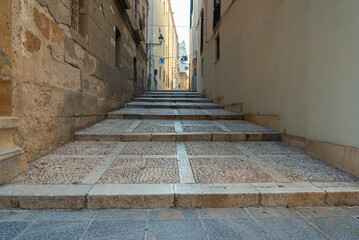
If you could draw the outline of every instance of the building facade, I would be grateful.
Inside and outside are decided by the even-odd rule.
[[[359,0],[297,0],[289,1],[275,0],[271,1],[253,0],[204,0],[199,2],[198,45],[199,49],[198,62],[198,87],[201,92],[230,109],[245,114],[246,119],[284,133],[284,140],[305,150],[308,154],[323,160],[343,170],[359,176],[359,111],[357,105],[359,101],[359,69],[356,65],[359,61],[359,49],[356,45],[359,41],[359,16],[356,12],[359,8]]]
[[[117,109],[143,91],[146,82],[147,70],[146,42],[147,32],[146,28],[148,3],[146,0],[60,0],[56,1],[46,0],[7,0],[0,3],[0,75],[0,183],[26,169],[26,162],[72,139],[75,131],[92,124],[106,117],[109,111]],[[18,157],[24,152],[24,157]]]
[[[181,41],[183,42],[179,43],[179,64],[180,80],[177,85],[177,88],[183,90],[189,90],[189,81],[187,72],[188,70],[188,57],[186,49],[186,45],[185,41]]]
[[[190,17],[190,53],[189,58],[190,62],[189,69],[189,80],[190,90],[193,91],[197,91],[197,67],[198,45],[198,36],[199,10],[198,12],[199,6],[199,0],[191,0]]]
[[[150,4],[149,12],[148,35],[148,42],[147,47],[149,63],[147,81],[147,90],[160,90],[173,89],[179,76],[178,69],[178,37],[172,12],[172,8],[169,0],[149,0],[149,6]],[[163,43],[159,45],[159,37],[163,36]]]

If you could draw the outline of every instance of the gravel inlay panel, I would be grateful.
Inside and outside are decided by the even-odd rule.
[[[127,145],[121,153],[121,155],[175,155],[176,153],[176,144],[173,142],[131,142],[127,144]]]
[[[182,127],[184,132],[224,132],[223,129],[220,128],[216,126],[212,126],[208,125],[210,126],[184,126]]]
[[[143,158],[139,159],[123,159],[119,158],[114,162],[101,178],[99,182],[101,184],[140,184],[179,183],[179,178],[178,171],[177,162],[175,158],[169,158],[147,159]]]
[[[192,125],[214,125],[213,121],[209,120],[182,120],[179,122],[183,125],[181,126]]]
[[[243,154],[237,147],[236,149],[235,143],[225,142],[186,142],[185,145],[186,145],[187,153],[190,155],[241,155]]]
[[[86,142],[72,142],[68,143],[61,147],[60,147],[50,154],[55,155],[106,155],[112,151],[118,144],[119,143],[111,142],[103,142],[99,141],[93,142],[90,141]]]
[[[177,109],[178,113],[182,115],[209,115],[207,114],[200,109]]]
[[[322,161],[307,155],[289,155],[267,156],[261,155],[257,157],[260,157],[267,164],[275,169],[290,180],[298,182],[358,182],[359,179],[328,164]]]
[[[287,143],[283,142],[243,142],[241,144],[252,152],[257,155],[286,155],[305,154],[305,151],[301,149],[292,146]]]
[[[213,158],[209,159],[203,158],[190,159],[190,160],[195,177],[195,181],[198,183],[227,183],[260,182],[275,182],[272,178],[260,168],[256,165],[247,160],[238,158],[223,158],[217,159]]]
[[[237,132],[275,132],[267,128],[251,123],[247,121],[241,120],[218,120],[219,124],[220,123],[232,131]]]
[[[151,121],[145,121],[141,122],[138,127],[133,131],[136,133],[173,133],[175,132],[175,128],[174,121],[153,121],[149,120]]]
[[[109,133],[113,132],[120,133],[125,131],[133,124],[135,120],[105,120],[105,121],[98,123],[93,126],[86,129],[82,130],[82,132],[94,132],[92,133],[103,132]]]
[[[150,115],[172,115],[174,114],[173,109],[169,109],[159,108],[160,109],[150,108],[152,109],[148,109],[145,113],[145,114]]]
[[[11,181],[11,183],[16,184],[78,184],[82,182],[85,178],[95,167],[101,160],[99,159],[68,158],[64,157],[47,156],[39,159],[33,162],[29,163],[29,170],[28,170],[16,178]]]

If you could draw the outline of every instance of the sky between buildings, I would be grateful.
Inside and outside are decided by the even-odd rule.
[[[181,43],[184,39],[186,43],[187,56],[188,55],[190,55],[189,51],[190,31],[189,24],[190,26],[190,0],[170,0],[172,8],[174,18],[177,30],[179,41]]]

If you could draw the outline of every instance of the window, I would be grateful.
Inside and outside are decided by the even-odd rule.
[[[134,57],[133,62],[134,77],[134,83],[137,83],[137,61],[136,57]]]
[[[159,79],[161,79],[162,67],[160,67],[159,75]]]
[[[216,27],[221,17],[221,0],[214,0],[214,4],[213,19],[213,30]]]
[[[200,49],[201,53],[203,52],[204,44],[204,18],[203,20],[204,16],[203,12],[202,11],[201,18],[201,24],[200,26],[201,30],[200,28],[201,33],[200,38]]]
[[[82,37],[86,37],[88,29],[87,18],[87,7],[88,1],[84,0],[72,0],[71,3],[71,28],[78,32]]]
[[[216,43],[216,52],[215,57],[216,55],[216,60],[217,62],[220,58],[220,37],[221,36],[217,35],[215,43]]]
[[[201,77],[205,76],[204,75],[204,60],[202,57],[201,62]]]
[[[116,37],[115,48],[115,52],[116,66],[119,67],[121,66],[121,43],[122,43],[121,39],[121,35],[120,31],[116,26]]]

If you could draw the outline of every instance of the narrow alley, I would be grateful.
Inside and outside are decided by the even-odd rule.
[[[0,240],[95,239],[153,240],[298,239],[357,240],[359,235],[359,70],[357,66],[359,60],[359,0],[12,0],[0,0]]]

